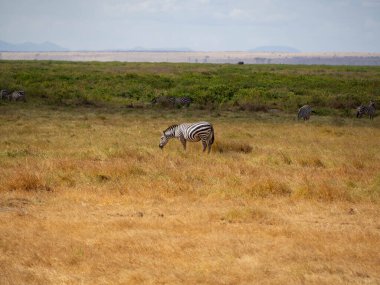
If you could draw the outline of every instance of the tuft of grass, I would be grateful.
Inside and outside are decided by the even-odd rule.
[[[290,156],[289,155],[282,152],[280,152],[280,154],[284,163],[288,165],[292,164],[292,160]]]
[[[29,192],[38,191],[51,191],[53,190],[43,179],[40,174],[31,172],[21,172],[21,171],[16,173],[8,179],[8,184],[7,182],[6,188],[12,191],[17,190]]]
[[[111,177],[107,175],[103,174],[99,174],[97,175],[96,176],[97,180],[100,182],[106,182],[111,180]]]
[[[22,157],[26,156],[33,155],[33,152],[31,150],[27,149],[18,149],[14,150],[10,150],[6,151],[6,156],[14,158],[18,157]]]
[[[339,185],[333,181],[312,181],[307,178],[304,178],[304,183],[292,193],[292,197],[306,199],[310,200],[329,201],[329,202],[336,201],[353,201],[353,196],[347,187]]]
[[[292,192],[292,189],[285,183],[273,178],[268,178],[264,180],[260,180],[256,182],[249,188],[246,191],[247,194],[252,197],[259,197],[263,198],[271,196],[290,196]]]
[[[233,208],[227,211],[221,218],[222,221],[226,221],[230,223],[251,223],[255,222],[256,223],[272,225],[285,222],[279,217],[278,217],[273,213],[267,210],[257,207],[251,208],[253,207],[240,207],[238,208]]]
[[[215,142],[217,143],[213,144],[213,149],[218,152],[221,153],[234,152],[247,154],[252,152],[253,148],[252,146],[246,143],[232,142]]]
[[[325,168],[325,165],[320,158],[314,157],[310,157],[308,158],[304,158],[299,161],[300,165],[304,167],[324,168]]]

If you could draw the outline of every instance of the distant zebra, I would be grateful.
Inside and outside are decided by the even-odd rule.
[[[172,103],[174,99],[174,97],[168,96],[160,96],[153,98],[151,101],[152,104],[158,104],[165,105],[172,104]]]
[[[371,101],[370,102],[368,106],[362,105],[357,108],[357,113],[356,117],[359,118],[361,118],[364,114],[368,114],[369,118],[372,119],[374,118],[375,114],[375,102]]]
[[[9,95],[7,90],[5,89],[3,90],[1,90],[0,93],[0,99],[4,99],[5,100],[6,98],[7,100]]]
[[[160,96],[152,99],[151,103],[154,104],[159,104],[165,106],[172,106],[174,107],[179,106],[183,106],[190,107],[188,106],[192,103],[192,99],[188,97],[183,97],[165,96]]]
[[[162,149],[168,143],[169,139],[178,138],[181,142],[183,146],[184,150],[186,150],[186,141],[195,142],[201,141],[203,146],[203,153],[208,146],[208,153],[210,153],[211,147],[214,142],[214,131],[213,127],[210,123],[206,122],[198,122],[196,123],[186,123],[178,125],[173,125],[169,127],[163,132],[163,136],[161,137],[159,147]]]
[[[172,97],[172,101],[174,106],[184,106],[189,107],[193,100],[191,98],[187,97]],[[173,100],[174,98],[174,102]]]
[[[25,92],[26,91],[20,90],[18,91],[14,91],[10,94],[8,99],[14,101],[24,101],[24,102],[26,101]]]
[[[303,106],[299,109],[297,117],[298,117],[298,119],[309,120],[312,110],[310,106],[309,105],[305,105]]]

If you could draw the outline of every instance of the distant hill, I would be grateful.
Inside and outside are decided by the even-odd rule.
[[[286,46],[261,46],[250,50],[248,51],[257,52],[285,52],[294,53],[298,53],[301,51],[297,49],[292,47]]]
[[[0,41],[0,51],[24,52],[38,52],[59,51],[68,51],[68,49],[62,47],[54,43],[49,42],[37,43],[27,42],[18,44],[14,44],[3,41]]]

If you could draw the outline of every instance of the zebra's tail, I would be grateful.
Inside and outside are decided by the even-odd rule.
[[[211,127],[211,138],[209,143],[210,143],[211,146],[214,142],[214,130],[212,125],[210,125]]]

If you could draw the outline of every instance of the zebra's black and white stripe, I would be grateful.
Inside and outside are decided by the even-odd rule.
[[[299,109],[297,117],[298,117],[298,119],[309,120],[310,116],[312,112],[312,108],[308,105],[305,105],[303,106]]]
[[[203,146],[203,153],[208,146],[208,153],[210,153],[211,147],[214,142],[214,130],[212,124],[205,122],[198,122],[196,123],[186,123],[178,125],[173,125],[169,127],[163,132],[163,136],[161,137],[159,146],[161,149],[167,144],[170,139],[174,138],[178,138],[181,142],[183,146],[184,150],[186,150],[186,141],[195,142],[201,141]]]
[[[183,97],[165,96],[160,96],[152,99],[152,104],[159,104],[165,106],[171,106],[175,107],[176,106],[180,107],[184,106],[189,107],[193,100],[189,97]]]
[[[189,107],[192,102],[192,99],[189,97],[172,97],[174,98],[172,99],[173,103],[173,105],[182,107],[183,106]],[[174,102],[173,100],[173,99],[174,99]]]
[[[370,119],[373,119],[375,115],[375,103],[372,101],[371,100],[368,106],[364,105],[362,105],[357,108],[357,115],[356,113],[357,118],[361,118],[362,116],[366,114],[368,115]]]
[[[4,89],[0,91],[0,99],[5,99],[3,100],[8,99],[9,94],[7,90],[5,89]]]
[[[26,101],[25,92],[26,91],[20,90],[12,92],[10,96],[10,100],[15,101]]]
[[[160,96],[153,98],[151,101],[152,104],[157,104],[166,105],[171,104],[172,98],[173,98],[175,97],[165,96]]]

